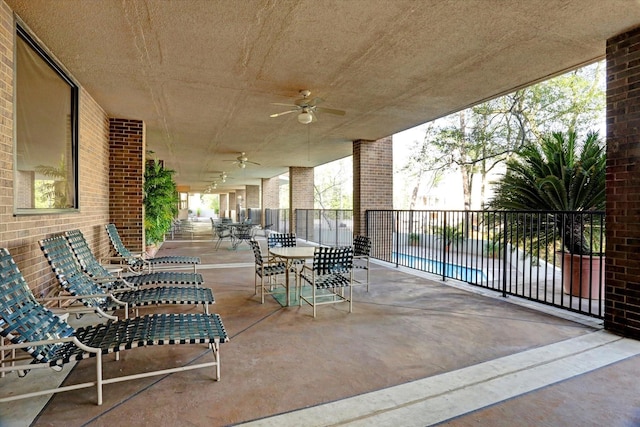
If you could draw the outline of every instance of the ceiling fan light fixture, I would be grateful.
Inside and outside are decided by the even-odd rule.
[[[299,123],[304,124],[308,124],[312,122],[313,121],[313,117],[311,113],[305,110],[304,111],[300,113],[297,117]]]
[[[238,167],[242,169],[246,168],[246,163],[242,162],[241,161],[238,165]]]

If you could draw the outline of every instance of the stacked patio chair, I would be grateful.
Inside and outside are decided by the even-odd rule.
[[[4,338],[0,345],[0,354],[12,356],[0,359],[0,374],[17,370],[23,377],[29,370],[50,368],[58,372],[65,363],[92,357],[96,358],[96,378],[92,381],[28,393],[0,397],[0,402],[4,402],[83,388],[96,387],[98,405],[103,404],[103,385],[123,381],[207,367],[215,367],[215,380],[220,380],[220,362],[219,345],[229,340],[220,316],[216,314],[157,314],[109,322],[75,329],[36,300],[7,249],[0,247],[0,335]],[[112,378],[103,379],[102,370],[103,355],[115,352],[117,361],[119,353],[133,348],[155,345],[172,345],[206,344],[212,352],[213,361]],[[28,364],[21,362],[22,358],[14,356],[17,349],[24,349],[32,363]]]
[[[269,262],[264,260],[259,243],[255,240],[250,240],[249,243],[253,250],[255,259],[255,273],[254,282],[255,290],[254,295],[257,295],[258,286],[260,286],[261,302],[264,305],[264,298],[265,294],[272,294],[277,286],[284,286],[284,283],[280,283],[272,281],[273,278],[279,275],[284,275],[286,272],[286,262]],[[260,284],[258,285],[258,276],[260,279]],[[267,283],[265,283],[265,278],[267,278]]]
[[[300,276],[303,282],[307,282],[311,287],[311,296],[307,296],[301,288],[300,293],[300,306],[304,302],[312,306],[313,310],[313,317],[316,317],[316,309],[318,305],[330,304],[344,302],[349,302],[349,312],[352,312],[353,280],[353,247],[316,247],[312,266],[304,265]],[[344,292],[346,288],[350,289],[348,295]]]
[[[61,288],[86,306],[92,309],[98,314],[103,315],[108,311],[123,307],[128,316],[128,308],[134,308],[137,317],[139,307],[144,306],[164,304],[203,304],[204,312],[208,313],[208,305],[214,303],[213,293],[210,288],[179,286],[171,286],[149,287],[131,290],[107,291],[118,287],[108,283],[98,283],[84,273],[65,237],[60,235],[54,237],[40,240],[40,246],[56,277]]]
[[[180,256],[170,256],[147,258],[143,258],[141,254],[137,254],[130,251],[124,244],[121,239],[115,224],[107,224],[105,227],[109,236],[116,257],[122,261],[133,271],[138,272],[146,269],[149,271],[160,266],[165,267],[169,265],[193,265],[193,271],[196,272],[196,265],[200,263],[200,257]]]
[[[353,242],[354,254],[354,258],[353,269],[362,269],[366,270],[366,277],[367,293],[369,290],[369,273],[370,263],[369,261],[371,249],[371,240],[369,237],[361,235],[356,235]]]
[[[136,288],[142,286],[154,284],[176,284],[200,286],[203,282],[203,278],[201,274],[195,273],[160,271],[123,276],[115,276],[96,259],[89,246],[84,236],[80,230],[73,230],[63,233],[84,272],[98,282],[116,286],[115,289],[127,288]],[[107,287],[106,290],[112,290]]]

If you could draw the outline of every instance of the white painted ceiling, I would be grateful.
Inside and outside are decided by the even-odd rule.
[[[253,0],[4,0],[10,6],[111,117],[145,120],[147,131],[147,148],[177,172],[177,183],[190,186],[192,192],[201,191],[224,171],[232,178],[218,188],[242,187],[287,171],[290,166],[316,166],[351,154],[352,140],[381,138],[604,57],[606,40],[640,24],[639,0],[318,0],[299,1]],[[288,109],[270,103],[293,103],[304,88],[325,100],[320,106],[347,111],[345,116],[318,113],[318,120],[310,125],[299,124],[294,113],[271,119],[269,115]],[[239,169],[232,162],[243,150],[251,160],[261,164]]]

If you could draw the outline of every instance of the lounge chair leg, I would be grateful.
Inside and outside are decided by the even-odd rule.
[[[96,355],[96,378],[97,400],[97,405],[102,405],[103,401],[103,389],[102,366],[102,355],[99,351]]]

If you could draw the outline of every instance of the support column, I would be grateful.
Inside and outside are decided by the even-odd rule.
[[[265,210],[268,209],[280,209],[279,202],[280,180],[279,176],[274,176],[276,177],[266,179],[262,179],[262,226],[269,225],[269,221],[267,221]]]
[[[306,167],[290,167],[289,172],[290,184],[289,189],[290,211],[290,231],[299,234],[296,228],[295,213],[296,209],[314,209],[314,168]],[[306,230],[310,232],[313,230]]]
[[[221,218],[225,217],[225,218],[229,217],[229,195],[226,193],[221,193],[219,196],[220,206],[220,210],[219,215]]]
[[[393,153],[392,136],[374,141],[358,140],[353,142],[353,231],[355,235],[367,235],[367,225],[365,219],[366,210],[393,210]],[[387,234],[378,233],[380,241],[372,243],[372,251],[380,250],[393,247],[393,231],[390,227]],[[390,255],[377,252],[378,257]],[[385,220],[384,224],[392,224],[392,221]]]
[[[640,54],[640,27],[617,36],[607,41],[606,55],[607,65],[607,109],[606,113],[607,129],[607,170],[605,293],[605,328],[628,337],[640,339],[640,239],[640,142],[638,138],[640,131],[640,94],[637,88],[637,83],[640,79],[640,66],[637,59]]]
[[[115,224],[125,245],[135,251],[144,251],[144,232],[143,183],[145,159],[145,126],[143,121],[112,118],[109,121],[109,214],[110,222]]]

